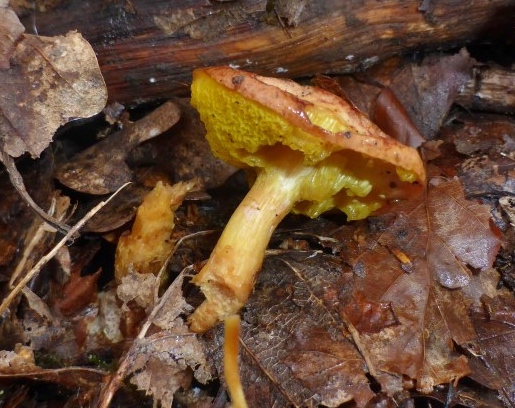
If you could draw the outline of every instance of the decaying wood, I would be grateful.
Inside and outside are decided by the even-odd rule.
[[[515,113],[515,71],[509,70],[498,67],[479,67],[475,70],[473,79],[467,85],[459,95],[456,101],[459,104],[471,109],[513,114]]]
[[[379,2],[375,0],[238,0],[230,1],[190,0],[161,0],[93,1],[69,0],[45,12],[27,12],[24,22],[29,32],[37,28],[40,35],[52,35],[76,29],[90,41],[97,53],[103,74],[108,85],[110,99],[125,102],[183,94],[187,92],[192,69],[201,66],[226,64],[261,73],[299,77],[320,73],[341,73],[360,69],[395,54],[411,50],[463,44],[467,40],[497,36],[506,39],[512,32],[512,18],[515,5],[514,0],[479,0],[472,3],[459,0],[387,0]]]

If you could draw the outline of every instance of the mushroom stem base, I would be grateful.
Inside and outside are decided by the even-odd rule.
[[[189,318],[191,331],[200,333],[205,332],[227,316],[238,312],[251,294],[257,274],[261,268],[267,246],[273,232],[281,220],[289,213],[299,196],[299,189],[296,177],[292,177],[291,171],[282,171],[277,169],[269,172],[263,171],[259,173],[251,189],[233,214],[206,264],[199,273],[193,278],[193,282],[200,287],[206,299]]]

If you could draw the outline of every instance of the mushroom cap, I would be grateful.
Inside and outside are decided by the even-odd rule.
[[[416,149],[403,144],[384,133],[360,111],[346,101],[331,93],[313,86],[302,86],[291,80],[265,77],[228,67],[211,67],[193,70],[192,104],[199,112],[207,132],[206,136],[214,154],[232,165],[252,171],[271,171],[267,168],[299,156],[304,165],[320,168],[320,173],[315,182],[331,183],[331,178],[343,178],[336,170],[339,166],[347,181],[343,182],[341,191],[328,197],[311,199],[306,196],[293,210],[313,217],[333,207],[341,208],[352,219],[362,218],[395,200],[409,198],[421,193],[425,184],[425,172],[424,165]]]

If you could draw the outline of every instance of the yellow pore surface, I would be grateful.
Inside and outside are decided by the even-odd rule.
[[[304,166],[299,181],[300,199],[292,211],[314,217],[333,208],[337,208],[346,213],[349,220],[362,219],[393,201],[404,198],[410,191],[410,183],[417,179],[413,173],[380,160],[337,146],[329,146],[317,135],[313,135],[292,124],[277,112],[243,96],[236,91],[227,88],[202,72],[195,76],[192,86],[192,104],[199,112],[207,132],[206,136],[215,155],[234,166],[248,170],[251,177],[260,172],[286,171],[296,178],[295,167]],[[331,111],[311,106],[305,112],[312,123],[331,133],[346,132],[346,124],[331,116]],[[306,166],[312,170],[306,173]]]

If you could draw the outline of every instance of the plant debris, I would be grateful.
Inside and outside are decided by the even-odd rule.
[[[132,180],[132,174],[125,161],[129,152],[139,144],[164,132],[177,123],[180,117],[179,107],[173,101],[168,101],[143,118],[135,122],[125,124],[123,129],[114,133],[80,153],[68,162],[63,164],[56,172],[57,179],[65,185],[77,191],[85,193],[103,195],[114,191],[124,184]]]
[[[263,247],[264,259],[247,302],[234,321],[240,326],[225,338],[221,325],[196,334],[187,320],[206,299],[194,284],[235,208],[249,190],[242,174],[212,155],[202,123],[187,97],[153,101],[152,105],[124,107],[113,101],[103,115],[56,130],[73,119],[98,114],[108,98],[93,50],[77,32],[49,38],[27,34],[5,2],[0,0],[0,87],[0,151],[7,170],[0,173],[0,293],[0,406],[162,406],[221,407],[229,404],[254,407],[414,407],[445,406],[506,408],[515,406],[515,370],[513,344],[515,269],[515,121],[505,112],[513,112],[512,93],[513,72],[481,59],[471,42],[469,51],[390,59],[353,75],[318,76],[312,80],[353,107],[358,106],[400,142],[421,150],[418,192],[405,201],[391,196],[387,208],[366,218],[315,208],[312,220],[298,214],[286,215]],[[241,24],[240,16],[220,12],[205,19],[206,10],[189,6],[177,15],[164,13],[158,24],[172,35],[195,36],[194,28],[216,20],[225,33],[228,20]],[[312,5],[304,1],[270,1],[259,10],[268,24],[281,25],[287,38],[301,26]],[[233,140],[258,152],[253,161],[295,162],[299,158],[284,148],[272,158],[265,155],[271,150],[227,131]],[[297,107],[306,123],[320,114],[305,98]],[[54,227],[39,220],[21,200],[12,183],[21,193]],[[243,227],[237,241],[248,246],[257,236]],[[435,18],[432,2],[424,2],[424,18]],[[105,196],[130,179],[133,183],[111,198]],[[232,75],[230,84],[242,88],[248,79]],[[128,3],[127,16],[138,18],[137,7]],[[215,114],[231,113],[242,123],[236,107]],[[363,162],[362,151],[346,160]],[[300,213],[313,205],[303,201],[297,208]],[[358,201],[355,190],[341,199]],[[269,78],[270,84],[293,83]],[[277,92],[268,100],[278,105]],[[330,179],[325,172],[315,183]],[[399,188],[386,182],[387,191]],[[237,373],[242,387],[234,386]],[[264,115],[251,128],[262,125]],[[221,1],[214,9],[226,10]],[[160,87],[157,79],[148,89]],[[60,238],[54,226],[66,233]]]

